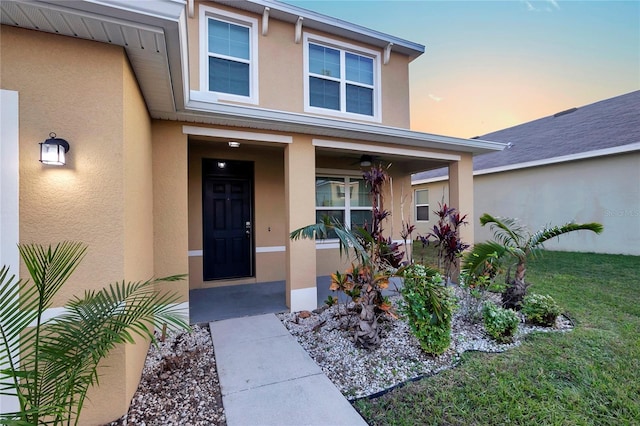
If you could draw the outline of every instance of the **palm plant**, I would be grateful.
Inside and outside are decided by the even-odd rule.
[[[89,387],[98,383],[98,364],[117,344],[134,342],[134,334],[154,340],[153,329],[166,324],[188,330],[188,325],[174,305],[178,300],[177,295],[156,293],[155,286],[159,282],[180,280],[184,276],[173,276],[140,282],[119,282],[99,291],[86,291],[82,297],[75,297],[65,305],[63,314],[47,320],[43,316],[51,304],[53,298],[77,267],[87,251],[85,245],[75,242],[63,242],[54,247],[37,245],[19,245],[19,251],[32,281],[16,281],[5,266],[0,271],[0,394],[17,396],[21,411],[0,415],[0,422],[7,425],[78,424],[81,411]]]
[[[465,255],[463,269],[469,276],[479,276],[483,274],[483,269],[488,265],[493,265],[495,258],[499,260],[509,258],[516,261],[508,266],[505,282],[507,286],[502,295],[502,303],[505,308],[519,309],[526,292],[528,285],[525,281],[527,259],[531,256],[535,256],[537,251],[543,248],[543,243],[555,237],[571,232],[581,230],[589,230],[599,234],[603,231],[603,226],[598,223],[568,223],[561,226],[545,227],[532,233],[515,219],[495,217],[485,213],[479,218],[482,226],[489,224],[494,234],[494,241],[489,241],[476,244],[471,251]],[[512,280],[511,276],[511,269],[515,264],[515,273]]]
[[[358,294],[356,301],[359,311],[359,318],[354,337],[356,345],[366,348],[375,348],[381,342],[377,325],[378,313],[382,314],[385,310],[379,308],[385,306],[385,301],[381,294],[381,290],[387,287],[389,282],[389,267],[397,267],[405,255],[398,250],[399,246],[382,235],[382,221],[391,214],[383,208],[383,199],[382,188],[390,178],[384,169],[379,165],[362,174],[368,186],[372,203],[372,218],[370,226],[348,228],[333,217],[324,217],[321,223],[309,225],[294,231],[289,235],[292,240],[302,239],[325,239],[332,230],[339,241],[340,254],[348,257],[353,253],[353,265],[343,276],[338,272],[334,277],[344,281],[340,285]]]

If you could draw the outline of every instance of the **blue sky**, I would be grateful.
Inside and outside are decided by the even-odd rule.
[[[341,19],[425,45],[426,52],[410,65],[412,128],[419,131],[463,137],[481,135],[562,111],[640,89],[640,1],[576,1],[564,0],[489,1],[315,0],[286,0],[291,4]]]

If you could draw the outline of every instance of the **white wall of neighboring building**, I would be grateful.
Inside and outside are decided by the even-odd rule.
[[[490,228],[478,226],[478,218],[485,212],[497,216],[518,218],[532,230],[536,230],[546,225],[559,225],[572,221],[581,223],[598,222],[604,225],[604,231],[600,236],[588,231],[571,233],[545,243],[545,248],[553,250],[640,255],[640,152],[636,151],[623,154],[492,174],[474,176],[475,241],[483,241],[492,237]],[[430,199],[440,197],[447,182],[442,181],[413,186],[414,189],[429,189]],[[430,223],[419,223],[418,232],[422,233],[438,220],[431,215]],[[437,208],[437,201],[432,209]]]

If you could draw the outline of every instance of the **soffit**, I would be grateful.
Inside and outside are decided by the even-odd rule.
[[[174,88],[178,89],[175,95],[182,94],[182,84],[173,85],[171,71],[178,75],[173,77],[182,79],[179,55],[169,55],[165,37],[166,30],[178,32],[178,20],[185,3],[177,1],[124,2],[115,0],[110,2],[86,1],[11,1],[4,0],[0,4],[0,20],[2,24],[121,46],[123,47],[133,68],[148,108],[165,111],[174,111],[176,107],[174,96]],[[177,21],[173,22],[166,17],[172,14]],[[173,62],[171,70],[170,58]],[[143,5],[144,9],[136,8]]]

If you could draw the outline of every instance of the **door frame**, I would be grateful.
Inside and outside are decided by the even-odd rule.
[[[256,276],[255,241],[255,167],[253,161],[249,161],[206,158],[202,158],[202,230],[201,228],[203,242],[202,246],[203,266],[202,271],[203,277],[203,281],[219,281],[252,278]],[[230,181],[239,179],[248,181],[249,185],[249,213],[251,224],[249,254],[249,274],[245,276],[207,279],[205,275],[206,263],[206,258],[205,241],[206,239],[204,223],[206,219],[205,211],[206,183],[207,178],[225,179]],[[220,163],[224,163],[225,167],[219,167]]]

